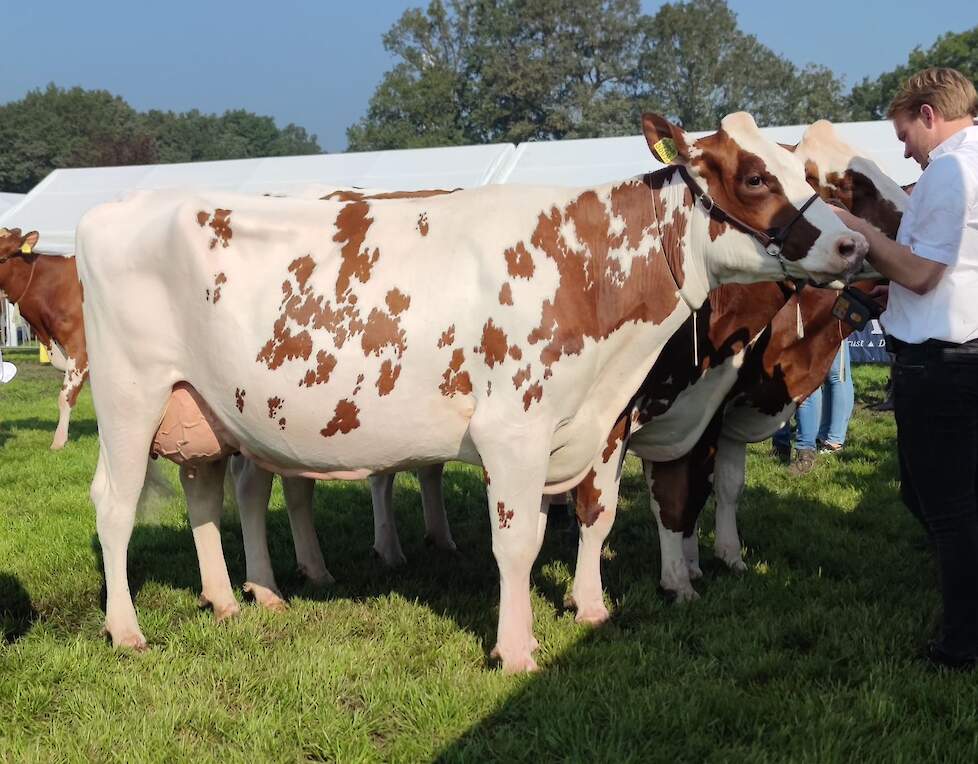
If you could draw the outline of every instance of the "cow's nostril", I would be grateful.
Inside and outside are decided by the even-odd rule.
[[[837,248],[838,253],[843,257],[848,257],[854,254],[856,250],[856,242],[851,238],[846,238],[839,241]]]

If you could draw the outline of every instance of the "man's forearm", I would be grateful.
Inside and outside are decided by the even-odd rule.
[[[862,232],[866,237],[870,247],[868,255],[869,261],[880,274],[894,282],[918,294],[925,294],[935,286],[944,272],[945,265],[916,255],[911,248],[888,238],[873,226],[867,224]]]

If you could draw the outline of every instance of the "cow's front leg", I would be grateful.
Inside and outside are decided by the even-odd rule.
[[[736,518],[739,501],[745,484],[746,443],[721,435],[718,445],[714,486],[716,497],[716,529],[714,550],[716,557],[720,559],[733,571],[739,573],[745,572],[747,568],[742,557],[742,549],[739,537]]]
[[[220,621],[238,614],[240,609],[232,590],[224,556],[220,534],[221,515],[223,510],[223,499],[226,458],[194,465],[182,464],[180,468],[180,477],[187,499],[188,511],[198,558],[202,586],[201,603],[212,607],[216,620]]]
[[[369,479],[372,501],[375,539],[373,549],[386,565],[391,568],[406,564],[406,558],[401,547],[393,509],[393,490],[396,473],[372,475]]]
[[[456,551],[456,546],[452,537],[445,509],[442,487],[444,464],[440,463],[422,467],[417,470],[420,487],[425,526],[425,541],[444,551]]]
[[[697,580],[703,576],[702,570],[700,565],[699,542],[699,523],[689,535],[684,536],[683,541],[684,556],[689,577],[692,580]]]
[[[332,584],[335,580],[326,567],[315,526],[313,514],[313,503],[315,484],[314,479],[299,477],[282,477],[282,484],[293,540],[298,570],[312,585],[325,586]]]
[[[493,551],[500,572],[500,602],[496,644],[490,655],[501,660],[504,673],[515,673],[538,669],[531,654],[536,644],[532,631],[532,613],[530,593],[530,572],[540,548],[540,498],[543,492],[553,428],[549,423],[514,430],[503,425],[503,417],[480,416],[478,409],[469,428],[485,468]],[[514,449],[514,444],[523,444],[523,449]]]
[[[267,513],[272,485],[273,475],[245,457],[238,455],[231,458],[231,469],[239,512],[246,562],[246,581],[243,587],[244,591],[252,595],[258,604],[269,609],[280,612],[286,609],[286,604],[276,583],[269,553],[267,537]]]
[[[660,585],[670,598],[680,602],[696,600],[699,596],[692,585],[685,555],[682,516],[687,497],[684,465],[682,459],[673,462],[653,462],[643,459],[643,470],[649,490],[651,507],[657,524],[660,546],[661,569],[660,574]]]

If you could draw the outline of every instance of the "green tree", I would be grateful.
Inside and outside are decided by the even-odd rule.
[[[854,87],[850,95],[850,107],[853,119],[862,120],[885,119],[889,103],[906,80],[913,74],[922,69],[933,66],[954,68],[960,71],[974,82],[978,82],[978,26],[961,33],[948,33],[942,36],[926,51],[916,46],[909,54],[907,63],[881,75],[874,80],[867,78]]]
[[[689,2],[667,3],[645,24],[646,34],[645,48],[641,61],[641,75],[645,85],[643,97],[650,107],[661,110],[691,131],[713,129],[723,116],[734,111],[750,111],[759,125],[805,123],[819,118],[840,119],[847,117],[841,81],[828,69],[813,65],[800,69],[740,29],[735,15],[723,0],[690,0]]]
[[[44,90],[31,91],[23,99],[0,106],[0,188],[25,193],[56,167],[99,166],[156,162],[157,154],[154,140],[141,124],[138,113],[122,99],[102,90],[87,91],[81,88],[61,89],[52,84]]]
[[[101,90],[63,89],[51,84],[46,89],[31,91],[23,99],[0,106],[0,189],[27,192],[55,168],[144,164],[322,153],[315,137],[293,123],[279,130],[272,118],[240,110],[227,111],[222,116],[203,114],[196,110],[184,113],[153,111],[141,115],[120,97]]]
[[[401,60],[384,77],[370,100],[366,116],[346,131],[351,150],[363,150],[572,137],[633,132],[637,123],[632,104],[641,35],[634,32],[642,17],[636,0],[432,0],[425,11],[410,8],[384,36],[384,47]]]

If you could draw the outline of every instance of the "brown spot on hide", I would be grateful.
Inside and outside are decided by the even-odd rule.
[[[284,417],[279,419],[278,424],[281,431],[285,431],[286,429],[286,420]]]
[[[531,368],[529,364],[525,368],[519,369],[513,377],[513,382],[516,389],[519,390],[526,381],[530,378],[531,372]]]
[[[308,369],[300,385],[308,387],[328,382],[331,374],[336,365],[337,360],[332,354],[328,353],[324,350],[319,350],[316,357],[318,367],[314,370]]]
[[[491,483],[490,475],[486,469],[483,469],[483,472],[484,484],[488,487]]]
[[[579,522],[586,527],[591,527],[606,508],[599,502],[602,491],[595,486],[596,473],[592,468],[576,489],[576,512]]]
[[[523,242],[519,242],[515,247],[507,249],[504,253],[508,268],[508,272],[512,277],[530,279],[533,275],[535,268],[532,257],[526,248]]]
[[[510,357],[514,360],[518,361],[522,359],[522,352],[519,347],[515,345],[511,345],[508,350]]]
[[[481,345],[474,351],[484,355],[486,364],[491,368],[495,365],[504,361],[507,353],[507,336],[499,327],[495,326],[490,318],[483,327],[482,340]]]
[[[428,234],[429,228],[427,213],[422,213],[419,217],[417,226],[421,236],[425,236]]]
[[[227,282],[226,274],[222,272],[215,277],[215,287],[213,297],[213,304],[215,304],[219,301],[221,293],[221,285]]]
[[[438,348],[449,346],[454,343],[455,326],[453,325],[443,332],[438,342]]]
[[[210,214],[205,211],[199,211],[196,215],[197,222],[202,229],[206,224],[210,218]]]
[[[563,210],[554,207],[546,214],[540,215],[530,242],[556,264],[560,280],[553,298],[543,301],[540,324],[527,335],[530,343],[546,342],[539,359],[548,368],[564,354],[580,354],[586,338],[604,339],[627,322],[662,323],[676,307],[679,298],[669,268],[658,250],[629,254],[630,268],[626,277],[618,258],[626,255],[612,246],[624,244],[627,234],[612,236],[610,212],[594,191],[586,191]],[[627,194],[619,192],[618,216],[625,218],[625,232],[638,226],[647,231],[653,224],[646,185],[640,181],[630,181],[639,193]],[[572,224],[582,248],[577,249],[563,237],[565,224]]]
[[[397,316],[409,307],[411,298],[403,294],[396,287],[387,293],[386,302],[392,315]]]
[[[457,393],[468,394],[472,392],[472,384],[469,374],[460,370],[464,362],[464,352],[460,347],[454,350],[448,369],[443,374],[443,381],[439,388],[444,396],[452,396]]]
[[[203,228],[210,220],[209,224],[214,233],[214,237],[210,241],[209,248],[213,250],[220,241],[223,248],[227,248],[233,235],[230,218],[231,211],[223,209],[217,208],[212,216],[204,211],[197,212],[196,219],[198,223]]]
[[[499,521],[499,528],[504,529],[509,528],[514,514],[514,510],[506,510],[504,502],[497,502],[497,506],[496,510]]]
[[[386,360],[382,363],[379,377],[376,383],[381,396],[387,395],[393,390],[401,369],[401,365],[394,366],[390,360]]]
[[[361,425],[358,419],[359,410],[355,403],[346,399],[339,401],[336,405],[333,418],[320,433],[325,437],[330,437],[338,433],[347,434]]]
[[[343,302],[349,295],[351,281],[354,277],[362,283],[368,283],[372,267],[379,257],[379,250],[375,249],[371,254],[369,248],[362,249],[368,231],[373,222],[373,218],[368,217],[369,207],[368,202],[353,202],[342,207],[335,221],[336,233],[332,240],[341,244],[341,262],[336,284],[336,294],[338,302]]]
[[[278,397],[268,398],[267,404],[268,403],[269,418],[274,420],[285,401]]]
[[[512,291],[509,283],[505,282],[501,287],[498,298],[501,305],[507,305],[512,306],[513,304]]]
[[[424,198],[449,194],[461,190],[459,187],[454,189],[431,189],[411,191],[393,191],[370,194],[354,189],[337,190],[323,197],[322,200],[331,200],[343,202],[356,202],[368,200],[378,200]]]
[[[236,388],[235,395],[236,402],[236,406],[239,411],[243,413],[243,407],[244,409],[246,391],[240,388]]]
[[[538,402],[541,400],[543,391],[540,383],[536,382],[528,387],[523,396],[524,410],[527,411],[534,400]]]

